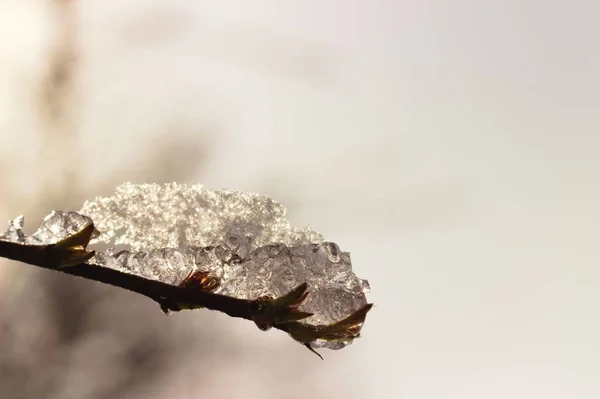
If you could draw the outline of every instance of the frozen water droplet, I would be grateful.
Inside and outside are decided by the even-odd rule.
[[[352,342],[353,341],[345,340],[328,341],[326,340],[316,340],[310,344],[314,349],[325,348],[333,350],[339,350],[351,344]]]
[[[56,243],[81,231],[83,228],[92,223],[90,218],[75,212],[70,212],[54,211],[45,218],[37,231],[30,236],[25,236],[22,230],[24,222],[23,216],[18,217],[10,223],[6,232],[0,235],[0,239],[30,245],[47,245]]]
[[[75,234],[80,231],[93,221],[88,217],[75,212],[52,211],[52,213],[45,217],[42,224],[38,230],[29,237],[27,239],[27,243],[37,245],[47,245],[56,243],[66,238]]]
[[[359,279],[360,284],[362,287],[362,292],[365,294],[369,293],[371,289],[370,286],[369,281],[365,279]]]
[[[13,227],[19,230],[22,230],[24,225],[24,217],[25,216],[21,215],[17,217],[11,222],[12,227]]]
[[[125,272],[139,275],[143,277],[142,270],[140,266],[140,260],[138,256],[134,253],[127,251],[120,251],[119,253],[115,254],[115,258],[120,264]]]
[[[90,259],[90,263],[109,268],[117,270],[124,272],[130,272],[130,270],[123,267],[122,263],[114,256],[112,252],[112,248],[104,252],[96,252],[94,258]]]
[[[0,239],[17,243],[25,243],[25,236],[22,230],[24,223],[24,216],[19,216],[13,220],[9,222],[8,228],[4,234],[0,235]]]
[[[255,322],[256,326],[262,331],[267,331],[271,329],[273,327],[270,325],[266,324],[256,321]]]
[[[342,255],[342,254],[338,245],[332,242],[325,242],[320,245],[320,248],[324,250],[328,260],[334,263],[338,263],[341,261]]]

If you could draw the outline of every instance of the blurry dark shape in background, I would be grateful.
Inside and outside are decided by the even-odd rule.
[[[216,317],[206,314],[164,316],[149,300],[115,288],[42,270],[37,270],[13,262],[2,265],[6,281],[0,304],[0,398],[18,399],[23,398],[145,398],[164,391],[196,397],[215,397],[207,385],[213,376],[227,373],[230,365],[244,363],[244,342],[234,345]],[[85,94],[78,90],[78,69],[82,51],[78,46],[77,2],[54,0],[51,10],[56,39],[47,58],[48,66],[40,86],[38,111],[44,130],[39,133],[41,168],[47,162],[55,162],[53,179],[37,189],[41,196],[17,198],[12,194],[7,205],[19,203],[19,211],[39,217],[50,208],[78,208],[86,197],[111,191],[117,181],[137,181],[149,179],[156,182],[190,180],[201,166],[211,147],[198,148],[198,140],[189,143],[182,137],[165,132],[163,141],[154,143],[140,162],[94,185],[94,193],[89,193],[79,184],[85,177],[83,171],[75,167],[78,156],[87,156],[78,151],[77,119],[78,103],[85,100]],[[256,376],[259,390],[271,397],[319,397],[327,392],[315,386],[307,386],[297,377],[299,368],[305,374],[312,372],[305,366],[314,362],[313,357],[301,356],[289,367],[278,367],[264,380],[264,372],[249,366],[247,372]],[[163,24],[158,15],[140,29],[135,29],[135,34],[156,39],[163,33],[151,31]],[[250,352],[280,351],[274,347],[253,343],[258,347]],[[3,179],[4,190],[9,193],[11,181]],[[293,66],[294,61],[285,56],[284,65]],[[319,51],[310,59],[318,63]],[[271,60],[277,60],[280,54],[272,54]],[[206,132],[198,132],[196,136],[206,136]],[[284,386],[274,381],[288,381]],[[187,376],[182,383],[180,376]]]

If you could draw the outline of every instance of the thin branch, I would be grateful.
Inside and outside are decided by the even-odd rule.
[[[174,303],[184,303],[191,306],[202,307],[222,312],[228,314],[229,316],[253,320],[253,308],[257,308],[257,301],[245,300],[181,286],[176,286],[130,274],[109,268],[86,263],[76,263],[72,265],[65,266],[71,259],[85,256],[89,258],[93,255],[93,251],[85,251],[80,242],[76,242],[78,236],[74,236],[57,244],[41,246],[33,245],[26,245],[0,240],[0,257],[6,258],[34,265],[39,267],[96,281],[138,293],[154,300],[163,306],[165,302]],[[82,231],[84,235],[94,230],[92,224]]]
[[[273,327],[287,333],[295,340],[305,345],[314,353],[310,343],[319,339],[331,341],[350,341],[358,337],[367,313],[373,305],[368,304],[342,320],[331,325],[309,325],[298,321],[313,315],[311,313],[300,311],[299,307],[308,295],[306,283],[300,285],[287,294],[279,298],[262,297],[254,300],[240,299],[214,293],[202,288],[202,284],[192,281],[176,286],[126,273],[114,269],[86,263],[95,253],[86,249],[94,229],[93,224],[89,224],[79,232],[55,244],[47,245],[29,245],[0,240],[0,256],[9,259],[115,286],[143,295],[157,302],[165,312],[189,309],[205,308],[225,313],[229,316],[253,321],[262,330],[267,330]],[[216,288],[210,281],[211,290]]]

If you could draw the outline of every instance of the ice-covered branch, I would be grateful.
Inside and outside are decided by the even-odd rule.
[[[0,236],[0,256],[113,285],[142,294],[158,302],[165,312],[187,309],[208,308],[253,321],[263,330],[273,327],[283,331],[312,350],[321,347],[340,350],[359,335],[367,313],[372,306],[366,302],[367,282],[356,277],[351,269],[350,256],[311,230],[294,228],[284,219],[285,209],[273,200],[255,194],[230,191],[209,190],[202,187],[171,184],[165,186],[124,184],[118,188],[114,196],[87,202],[79,212],[52,211],[37,231],[30,236],[23,234],[23,216],[13,220],[4,234]],[[123,250],[87,251],[89,243],[103,242],[113,246],[126,245]]]

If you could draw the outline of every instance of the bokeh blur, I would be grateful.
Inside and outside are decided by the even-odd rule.
[[[176,181],[259,192],[283,202],[296,226],[310,226],[351,253],[356,274],[371,281],[370,300],[376,303],[359,341],[341,351],[323,351],[324,362],[278,331],[261,332],[251,323],[208,311],[184,312],[166,317],[152,301],[118,289],[0,259],[0,399],[163,398],[600,398],[600,315],[599,225],[600,217],[600,3],[592,0],[559,1],[511,0],[498,1],[216,0],[189,1],[129,0],[1,0],[0,5],[0,221],[23,214],[30,232],[51,209],[78,210],[85,199],[110,194],[119,183]]]

